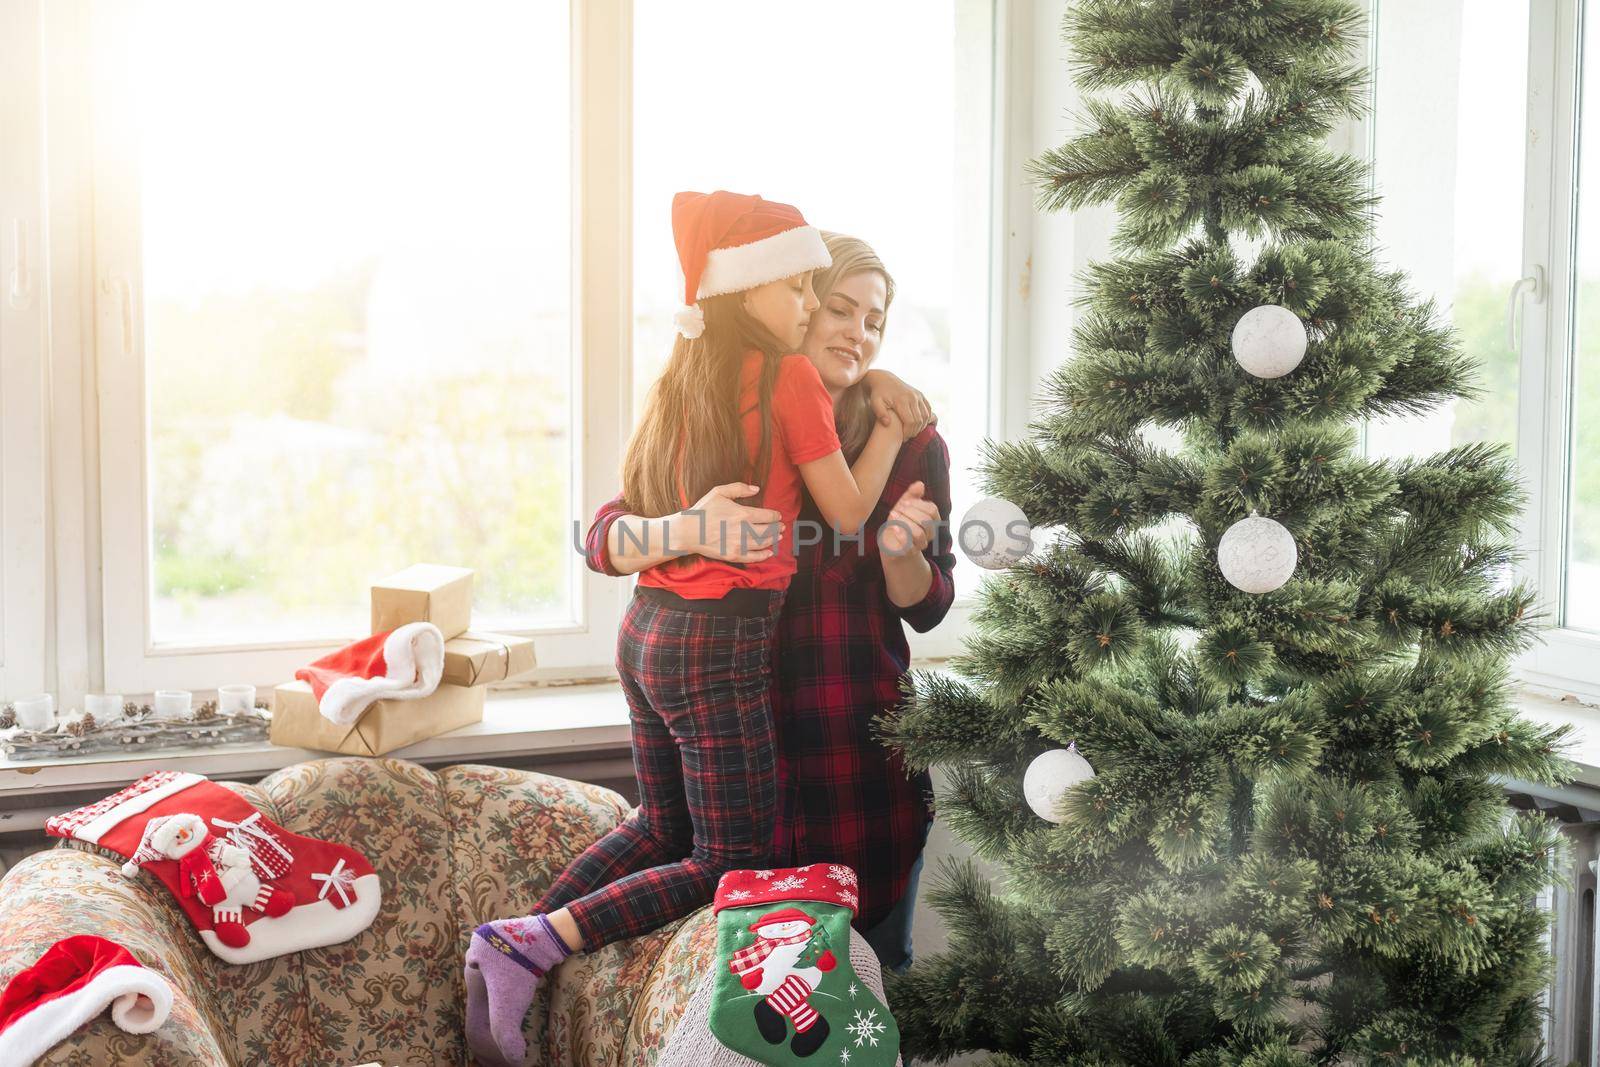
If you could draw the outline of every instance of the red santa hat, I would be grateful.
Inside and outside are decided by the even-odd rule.
[[[672,227],[685,283],[684,308],[674,317],[679,333],[692,340],[704,331],[704,315],[697,302],[714,296],[743,291],[804,272],[828,267],[832,260],[819,231],[808,224],[799,211],[791,205],[768,201],[757,195],[743,195],[719,190],[711,193],[680,192],[673,198]]]
[[[444,659],[443,639],[440,630],[429,622],[415,622],[362,639],[297,671],[296,678],[309,684],[318,700],[321,714],[338,725],[351,725],[377,700],[414,700],[433,694],[442,678]]]
[[[29,1065],[109,1006],[113,1023],[130,1034],[151,1033],[165,1022],[171,1010],[173,993],[165,978],[141,965],[126,948],[112,941],[92,935],[77,935],[57,942],[32,965],[15,976],[0,995],[0,1061]]]

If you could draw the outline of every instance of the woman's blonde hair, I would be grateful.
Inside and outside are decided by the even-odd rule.
[[[778,339],[743,308],[743,292],[707,298],[699,302],[706,318],[703,334],[692,340],[678,335],[667,365],[649,393],[644,413],[630,440],[624,459],[622,482],[624,501],[634,513],[650,516],[668,515],[690,506],[715,485],[744,481],[762,486],[756,503],[765,492],[766,471],[771,462],[772,428],[771,403],[783,350]],[[763,356],[756,389],[761,429],[756,455],[751,456],[743,429],[739,403],[744,356],[754,348]]]
[[[872,247],[857,237],[823,231],[823,239],[832,258],[831,266],[813,274],[813,288],[819,302],[824,304],[836,285],[845,278],[861,273],[877,272],[885,282],[884,325],[895,294],[895,282]],[[869,364],[862,364],[862,377],[841,396],[835,407],[836,421],[843,451],[847,460],[853,463],[865,445],[875,421],[863,379]],[[880,324],[880,346],[884,326]]]

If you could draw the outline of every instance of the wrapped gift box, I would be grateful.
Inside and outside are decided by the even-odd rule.
[[[536,668],[534,638],[479,632],[466,632],[446,642],[442,682],[463,686],[478,686],[513,678]]]
[[[433,564],[417,564],[374,584],[371,590],[371,634],[387,632],[407,623],[428,621],[438,627],[446,641],[469,630],[471,617],[473,570]]]
[[[482,720],[486,689],[441,684],[432,695],[413,701],[377,701],[352,725],[338,725],[322,715],[309,685],[300,680],[275,687],[270,739],[274,744],[361,756],[377,756],[412,743]]]

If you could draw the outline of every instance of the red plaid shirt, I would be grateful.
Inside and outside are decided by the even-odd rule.
[[[903,896],[911,867],[922,850],[933,809],[932,785],[926,772],[908,777],[898,757],[872,736],[872,718],[902,702],[899,684],[911,656],[902,622],[923,633],[943,620],[954,598],[948,449],[936,430],[930,426],[904,445],[860,545],[824,535],[819,543],[798,548],[798,569],[790,585],[779,625],[775,663],[775,700],[780,736],[780,809],[775,864],[839,863],[858,872],[860,901],[855,925],[864,931],[879,923]],[[945,522],[925,553],[933,569],[929,592],[915,605],[899,609],[888,598],[876,536],[893,505],[913,482],[921,480]],[[600,507],[586,537],[586,556],[591,569],[616,576],[605,547],[610,524],[628,511],[619,497]],[[809,499],[800,518],[827,527]]]

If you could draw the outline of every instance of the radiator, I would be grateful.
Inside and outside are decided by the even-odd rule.
[[[1600,1067],[1600,1047],[1595,1022],[1600,1005],[1597,1001],[1596,964],[1597,955],[1596,926],[1597,871],[1600,867],[1600,793],[1584,788],[1531,788],[1520,783],[1508,784],[1508,800],[1512,807],[1538,811],[1560,822],[1570,847],[1557,874],[1559,884],[1540,893],[1537,904],[1552,916],[1546,942],[1554,959],[1553,979],[1543,995],[1547,1012],[1544,1024],[1546,1055],[1556,1062]]]

